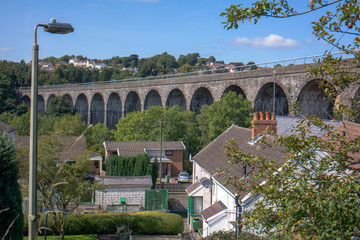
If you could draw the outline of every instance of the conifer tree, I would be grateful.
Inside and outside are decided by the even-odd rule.
[[[19,185],[17,181],[18,177],[18,168],[15,155],[15,146],[13,140],[8,137],[6,133],[3,133],[0,137],[0,206],[0,235],[1,239],[6,239],[21,240],[23,237],[23,218],[21,200],[21,194]]]

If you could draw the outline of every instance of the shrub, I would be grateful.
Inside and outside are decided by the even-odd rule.
[[[218,231],[202,239],[207,240],[233,240],[235,236],[235,232],[233,231]],[[238,233],[238,239],[245,240],[267,240],[267,238],[264,238],[248,232],[240,232],[242,233]]]
[[[110,213],[102,214],[104,213],[88,214],[70,214],[67,216],[64,230],[66,235],[91,234],[114,234],[118,225],[129,225],[130,229],[134,235],[175,235],[184,231],[184,224],[180,215],[171,213],[165,213],[151,212],[149,213],[132,213],[128,214]],[[53,221],[53,219],[49,214],[47,226],[55,231],[51,233],[57,234]],[[45,217],[44,213],[40,220],[41,222],[40,226],[45,226]],[[27,223],[25,220],[24,223],[25,233],[27,230]]]

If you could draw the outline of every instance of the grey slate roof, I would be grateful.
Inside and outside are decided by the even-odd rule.
[[[200,181],[199,180],[197,181],[189,186],[189,187],[185,189],[189,196],[193,191],[194,191],[200,187],[201,187]]]
[[[201,214],[206,221],[213,216],[228,208],[220,201],[219,201],[215,203],[214,204],[207,208],[202,211],[201,210]]]
[[[151,176],[139,176],[127,177],[107,176],[97,176],[96,175],[95,180],[100,181],[99,183],[104,185],[108,185],[109,187],[122,186],[147,186],[151,187],[152,185],[152,180]]]
[[[302,119],[301,117],[280,116],[276,116],[276,119],[278,123],[277,128],[277,134],[279,135],[283,135],[287,136],[296,133],[292,131],[298,125],[298,121]],[[310,129],[311,131],[311,135],[314,135],[320,137],[324,136],[327,132],[326,131],[322,131],[319,127],[313,125]],[[338,127],[341,123],[336,121],[325,119],[324,122],[329,125],[334,127]]]
[[[244,152],[256,155],[260,154],[270,160],[272,160],[281,167],[285,162],[286,154],[283,147],[278,146],[274,146],[270,148],[262,148],[263,144],[248,144],[251,137],[251,129],[241,127],[233,125],[209,144],[197,154],[193,158],[196,162],[218,181],[222,184],[227,180],[229,176],[234,176],[240,178],[243,176],[243,170],[242,166],[233,165],[227,162],[226,156],[223,152],[225,146],[229,140],[234,139],[236,140],[238,145]],[[228,184],[224,186],[235,195],[236,192],[232,185]],[[226,170],[226,174],[218,174],[217,169]],[[247,192],[243,192],[239,195],[240,199],[246,196]],[[261,179],[256,183],[262,183]],[[251,168],[247,167],[249,173]],[[257,171],[256,165],[254,171]]]
[[[104,144],[105,147],[105,151],[110,150],[118,150],[122,156],[133,156],[139,154],[145,153],[144,150],[147,149],[159,150],[160,146],[160,145],[159,141],[105,141]],[[163,142],[162,143],[162,149],[165,150],[186,150],[185,145],[180,141],[165,141]]]
[[[1,133],[5,132],[9,132],[7,133],[12,132],[17,130],[13,127],[2,121],[0,121],[0,131]]]

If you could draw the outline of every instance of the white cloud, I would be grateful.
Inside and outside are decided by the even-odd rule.
[[[0,52],[6,51],[10,51],[10,48],[0,48]]]
[[[296,48],[301,46],[301,44],[295,40],[287,38],[285,38],[279,35],[275,34],[270,34],[270,35],[264,38],[259,37],[253,39],[238,37],[233,41],[233,44],[238,47],[244,47],[246,46],[256,48]]]
[[[313,45],[314,45],[314,41],[311,39],[309,37],[306,41],[308,44]]]

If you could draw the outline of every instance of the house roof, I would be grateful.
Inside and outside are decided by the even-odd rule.
[[[236,193],[234,188],[232,185],[223,183],[231,176],[241,178],[243,175],[243,167],[230,164],[226,159],[226,156],[223,152],[225,146],[228,141],[232,139],[236,140],[239,147],[246,153],[256,155],[260,154],[270,160],[274,161],[280,168],[285,162],[286,157],[285,148],[280,146],[276,146],[261,148],[262,144],[257,143],[253,144],[248,144],[251,137],[251,129],[244,128],[233,125],[193,157],[194,161],[200,165],[204,169],[217,181],[225,186],[232,194]],[[360,124],[345,122],[345,127],[341,122],[330,120],[324,120],[326,124],[333,126],[334,130],[343,131],[347,131],[346,136],[353,139],[360,136]],[[300,117],[287,117],[277,116],[278,125],[277,130],[278,135],[286,135],[295,134],[292,130],[296,128]],[[310,127],[311,135],[315,135],[319,137],[324,137],[328,131],[325,131],[316,126]],[[353,159],[360,160],[360,153],[351,153],[350,155]],[[354,169],[360,169],[360,164],[354,162],[351,166]],[[226,175],[217,173],[219,169],[226,170]],[[247,192],[242,192],[239,196],[241,199],[247,195]],[[190,193],[195,190],[190,186],[187,191]],[[263,179],[259,179],[255,184],[263,182]],[[256,165],[254,171],[257,171]]]
[[[82,137],[72,136],[61,136],[59,137],[64,146],[64,152],[63,150],[60,156],[60,159],[65,160],[73,160],[74,157],[80,155],[84,154],[86,150],[85,137],[81,136]],[[15,142],[17,146],[23,146],[29,149],[30,140],[30,136],[16,136],[15,138]],[[38,141],[40,140],[39,138]]]
[[[260,143],[250,144],[249,141],[251,137],[251,129],[241,127],[233,125],[220,135],[192,158],[217,181],[226,187],[234,196],[237,190],[230,184],[223,184],[230,176],[239,178],[243,177],[243,167],[229,163],[226,158],[226,156],[223,152],[228,141],[232,139],[236,140],[239,147],[246,153],[256,155],[260,154],[268,159],[273,161],[279,165],[279,167],[285,163],[286,154],[283,147],[279,146],[265,147]],[[242,192],[239,196],[241,199],[247,195],[247,192]],[[226,170],[226,174],[218,174],[218,169],[222,170]],[[259,179],[256,183],[260,184],[263,180]],[[248,173],[252,169],[248,166]],[[255,167],[254,172],[259,170]]]
[[[139,154],[145,153],[145,149],[150,149],[154,150],[160,148],[160,144],[159,141],[104,141],[105,151],[110,150],[117,150],[121,156],[133,156]],[[162,143],[162,149],[165,150],[186,150],[185,146],[182,141],[165,141],[163,142]]]
[[[202,217],[207,221],[212,217],[221,212],[227,209],[227,207],[220,201],[219,201],[215,203],[214,204],[207,208],[202,211],[201,212]]]
[[[343,124],[339,124],[333,131],[343,135],[347,142],[355,139],[356,138],[360,137],[360,124],[345,121]],[[360,155],[360,151],[352,153],[353,152],[348,152],[348,156],[351,158],[348,160],[350,164],[349,167],[353,169],[360,169],[360,163],[359,165]],[[323,139],[328,139],[328,136],[324,136]]]
[[[188,195],[192,195],[190,194],[201,187],[200,181],[196,181],[196,182],[192,184],[187,188],[185,189],[188,194]]]
[[[0,131],[1,133],[6,132],[10,133],[11,132],[15,131],[17,130],[13,127],[2,121],[0,121]]]
[[[277,128],[277,134],[279,135],[283,135],[287,136],[296,133],[292,131],[295,130],[298,124],[299,119],[300,120],[304,118],[296,116],[295,116],[276,116],[276,119],[278,123]],[[321,130],[321,128],[317,126],[313,125],[310,127],[311,135],[320,137],[324,136],[327,132],[328,131]],[[338,127],[341,123],[337,121],[327,119],[323,119],[324,122],[329,125],[334,127]]]
[[[109,187],[122,186],[140,186],[138,185],[145,186],[152,186],[152,180],[151,176],[136,176],[128,177],[108,176],[96,176],[95,179],[101,183],[99,184],[108,185]]]

